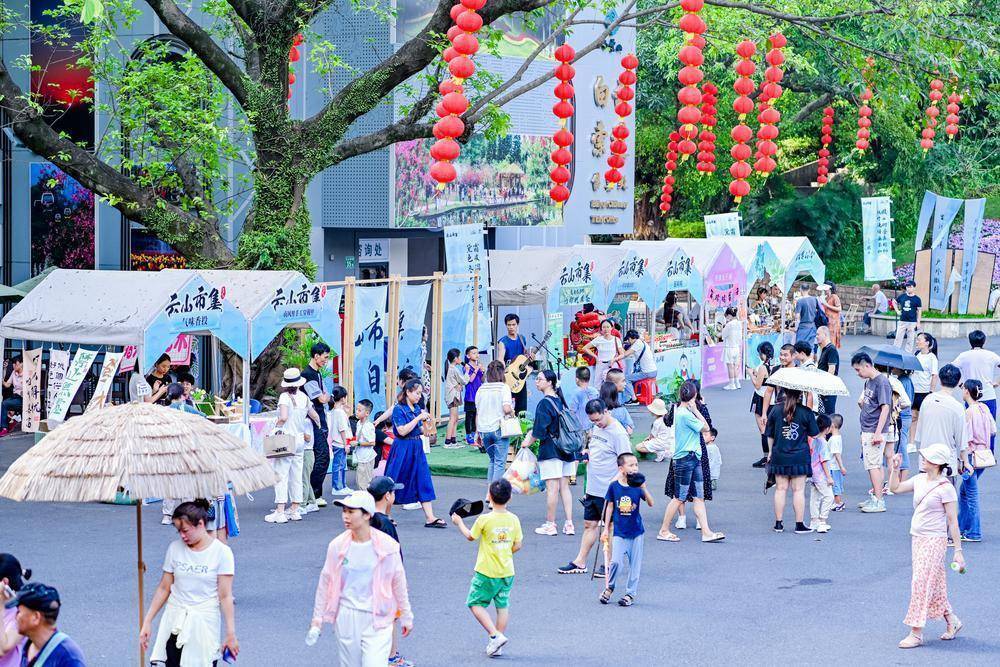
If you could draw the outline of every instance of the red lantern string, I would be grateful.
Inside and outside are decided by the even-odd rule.
[[[754,90],[755,86],[751,77],[756,69],[752,59],[756,52],[756,47],[752,41],[744,40],[735,47],[739,58],[735,66],[737,77],[732,87],[738,95],[732,106],[738,117],[738,122],[731,132],[731,137],[734,142],[730,152],[734,161],[730,168],[730,173],[733,179],[730,184],[729,191],[734,197],[737,205],[750,191],[750,186],[746,179],[750,176],[751,168],[748,161],[751,156],[751,149],[748,143],[754,134],[744,121],[746,117],[753,109],[754,105],[749,96]]]
[[[872,108],[868,104],[873,96],[873,92],[869,82],[869,77],[875,60],[869,56],[863,75],[865,83],[865,89],[861,94],[860,98],[862,103],[858,111],[859,115],[857,123],[858,125],[856,145],[857,149],[863,153],[870,145]]]
[[[821,186],[828,182],[828,178],[830,158],[831,153],[829,147],[833,140],[832,133],[834,121],[834,110],[832,106],[829,106],[824,109],[822,122],[820,143],[821,147],[818,153],[817,183]]]
[[[953,140],[959,129],[959,117],[961,97],[955,89],[948,97],[948,104],[946,108],[947,113],[945,133],[947,133],[949,141]]]
[[[288,76],[289,88],[287,94],[287,98],[291,100],[292,94],[291,86],[295,83],[296,79],[292,64],[299,61],[301,57],[297,47],[303,44],[304,38],[302,34],[296,34],[289,51],[289,72]]]
[[[485,5],[486,0],[463,0],[451,8],[450,15],[455,24],[448,31],[447,35],[451,45],[444,50],[442,57],[447,64],[452,78],[441,82],[438,89],[442,97],[435,110],[439,118],[432,130],[437,141],[432,145],[431,155],[435,162],[430,169],[430,175],[438,184],[437,189],[442,190],[457,177],[457,173],[452,162],[460,156],[460,147],[456,139],[464,133],[465,125],[460,117],[468,110],[469,102],[464,95],[463,82],[474,74],[475,66],[471,58],[478,50],[479,42],[475,35],[482,27],[484,19],[476,12]]]
[[[555,76],[560,82],[555,87],[554,93],[558,101],[553,108],[553,112],[558,119],[559,127],[552,139],[558,148],[552,153],[552,159],[555,164],[549,175],[554,184],[550,190],[550,198],[560,207],[569,198],[570,192],[567,185],[571,177],[569,165],[572,159],[571,148],[574,142],[574,136],[567,128],[568,119],[573,116],[575,110],[571,101],[575,95],[572,81],[575,71],[569,63],[575,58],[575,50],[568,44],[564,44],[555,49],[555,59],[562,64],[557,66]]]
[[[661,189],[660,210],[665,213],[669,211],[672,200],[672,195],[675,183],[675,178],[672,173],[677,168],[678,152],[678,143],[681,137],[679,133],[675,131],[670,133],[665,165],[667,173],[663,180],[663,185]]]
[[[702,116],[701,120],[702,128],[699,137],[697,170],[704,174],[716,172],[715,160],[716,136],[713,130],[717,123],[717,111],[716,107],[718,88],[710,82],[705,82],[702,89],[703,93],[701,111]]]
[[[774,105],[784,92],[779,82],[783,79],[783,71],[781,67],[785,59],[782,49],[788,42],[781,33],[775,33],[768,38],[772,48],[765,54],[765,59],[769,66],[764,73],[765,82],[762,87],[760,96],[763,106],[758,115],[760,126],[757,133],[758,142],[757,147],[758,155],[753,169],[761,174],[767,175],[773,172],[777,166],[774,157],[777,151],[776,140],[779,134],[777,124],[780,119],[780,114]]]
[[[698,87],[704,76],[700,68],[704,60],[703,51],[705,42],[702,36],[707,27],[704,21],[698,14],[704,6],[704,0],[680,0],[684,13],[679,22],[679,27],[685,34],[685,46],[678,52],[678,58],[684,65],[679,72],[678,79],[683,86],[678,93],[678,99],[681,105],[678,111],[679,133],[682,139],[677,145],[683,161],[695,154],[698,148],[694,140],[698,137],[698,125],[702,119],[701,105],[703,101],[702,91]]]
[[[939,79],[935,78],[930,83],[930,90],[929,95],[931,102],[925,111],[927,118],[927,123],[921,133],[920,145],[924,152],[925,157],[934,144],[935,128],[938,122],[938,117],[940,114],[940,110],[937,105],[943,97],[943,91],[944,83]]]
[[[623,179],[620,169],[624,166],[627,149],[627,144],[625,140],[629,135],[625,120],[632,112],[632,107],[630,103],[635,97],[635,90],[633,86],[637,79],[635,72],[638,66],[638,60],[634,54],[628,54],[622,58],[621,63],[623,71],[619,76],[619,86],[616,92],[617,103],[615,107],[615,112],[618,117],[618,121],[612,131],[613,139],[610,145],[611,154],[607,160],[609,168],[605,173],[605,182],[616,185],[621,183]]]

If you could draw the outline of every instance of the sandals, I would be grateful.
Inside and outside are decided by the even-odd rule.
[[[634,599],[631,595],[627,594],[618,600],[618,605],[624,607],[628,607],[634,605]]]
[[[956,636],[964,626],[964,625],[958,617],[951,613],[950,618],[954,620],[954,625],[951,620],[946,619],[948,623],[946,631],[939,638],[946,641],[955,639]]]
[[[665,534],[659,532],[656,538],[659,541],[675,542],[679,542],[680,538],[675,534],[669,532]]]
[[[898,647],[902,649],[916,648],[923,644],[923,640],[921,636],[914,635],[911,631],[909,635],[899,642]]]
[[[605,605],[609,604],[613,592],[610,588],[606,588],[602,593],[599,598],[600,603]]]
[[[702,543],[708,543],[720,542],[725,539],[725,535],[720,532],[715,532],[709,537],[702,537]]]
[[[439,518],[437,518],[432,521],[424,524],[424,528],[432,528],[445,529],[447,526],[446,522]]]

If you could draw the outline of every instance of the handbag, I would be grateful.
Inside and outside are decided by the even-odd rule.
[[[281,431],[277,431],[264,437],[263,444],[263,452],[265,457],[271,459],[288,457],[294,455],[296,447],[296,440],[294,435],[285,433]]]
[[[500,427],[501,437],[506,438],[519,437],[523,435],[520,419],[515,416],[504,416],[501,420]]]
[[[997,464],[996,459],[992,451],[988,449],[975,449],[972,453],[972,464],[975,469],[981,469],[993,467]]]

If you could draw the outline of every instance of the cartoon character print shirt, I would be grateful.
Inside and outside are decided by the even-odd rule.
[[[505,578],[514,576],[513,545],[523,540],[522,530],[518,517],[511,512],[491,512],[478,517],[472,527],[471,532],[474,538],[479,540],[479,547],[475,571],[489,578]]]
[[[632,539],[640,536],[645,532],[640,512],[640,505],[643,500],[643,488],[624,485],[616,479],[609,487],[605,500],[612,505],[613,536],[628,539]]]

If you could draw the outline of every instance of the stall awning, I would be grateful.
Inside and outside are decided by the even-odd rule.
[[[513,251],[495,250],[489,251],[490,298],[492,306],[513,306],[546,305],[550,287],[557,281],[559,273],[566,262],[574,253],[573,248],[562,247],[558,248],[528,248]]]

